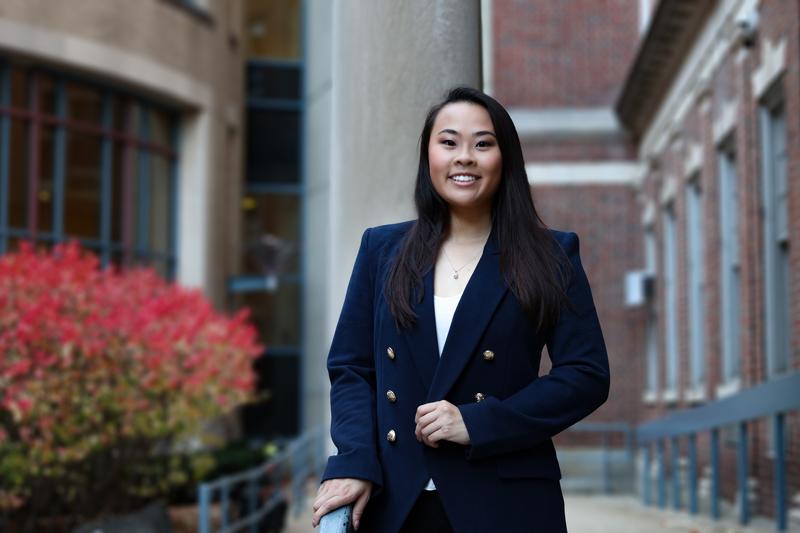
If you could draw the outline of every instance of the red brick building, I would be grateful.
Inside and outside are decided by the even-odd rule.
[[[800,84],[800,5],[793,0],[597,1],[541,2],[529,0],[491,0],[492,32],[488,89],[511,110],[523,141],[535,202],[548,226],[576,231],[607,342],[612,370],[611,398],[590,420],[640,424],[697,407],[707,408],[751,390],[764,390],[800,371],[800,282],[797,249],[800,226]],[[740,509],[737,450],[745,449],[749,514],[776,517],[774,419],[765,416],[753,421],[719,427],[721,515],[737,515]],[[800,525],[800,421],[796,409],[785,414],[785,486],[790,527]],[[689,452],[687,439],[682,437],[674,450],[665,442],[667,480],[677,475],[680,499],[675,501],[669,480],[664,500],[671,506],[688,508]],[[710,431],[699,431],[696,439],[699,512],[707,513],[711,504]],[[656,447],[646,467],[651,493],[658,494]],[[743,433],[747,447],[738,447]]]
[[[800,314],[797,244],[800,225],[800,197],[795,186],[800,180],[800,56],[798,48],[800,14],[797,1],[778,1],[662,2],[627,78],[617,108],[636,145],[639,159],[646,168],[637,196],[640,212],[640,227],[650,248],[656,289],[646,318],[644,404],[642,420],[657,419],[671,412],[710,405],[753,388],[768,391],[770,385],[795,374],[800,368],[798,325]],[[763,418],[720,428],[720,490],[723,514],[741,512],[737,460],[740,438],[745,438],[749,512],[775,517],[773,419]],[[798,505],[800,450],[797,411],[788,412],[785,419],[786,486],[789,508]],[[697,433],[701,511],[710,504],[709,431]],[[681,485],[686,485],[688,441],[679,438],[676,449],[677,465],[669,464],[670,476],[680,472]]]

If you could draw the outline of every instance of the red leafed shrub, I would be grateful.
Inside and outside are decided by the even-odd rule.
[[[163,494],[168,488],[175,464],[169,453],[176,439],[198,433],[203,421],[228,411],[249,398],[253,385],[252,361],[262,350],[244,311],[231,318],[215,312],[202,293],[165,282],[152,269],[100,270],[98,258],[74,244],[60,245],[46,253],[26,244],[16,253],[0,256],[0,511],[32,514],[71,513],[79,509],[111,511],[127,506],[124,502]]]

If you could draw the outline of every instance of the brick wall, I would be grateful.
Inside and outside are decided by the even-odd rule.
[[[612,108],[638,43],[638,3],[627,0],[494,0],[492,4],[493,20],[493,84],[495,96],[506,106],[531,109],[578,108]],[[594,420],[634,422],[638,417],[643,379],[642,352],[637,348],[642,342],[641,308],[628,309],[624,305],[624,276],[626,271],[641,268],[643,261],[635,190],[632,186],[572,184],[564,186],[534,184],[533,193],[537,208],[546,224],[556,229],[575,231],[581,239],[581,256],[591,284],[609,353],[612,377],[610,400],[590,419]],[[523,143],[525,158],[528,163],[559,164],[635,160],[635,149],[622,131],[589,137],[567,131],[551,138],[540,135]]]
[[[638,2],[631,0],[571,0],[565,1],[493,0],[493,48],[494,64],[493,75],[496,96],[507,105],[523,107],[585,107],[610,105],[615,99],[635,52],[638,39]]]
[[[623,421],[634,423],[639,417],[641,392],[644,379],[643,353],[639,347],[643,342],[643,308],[625,308],[624,303],[624,272],[638,268],[643,264],[642,251],[634,189],[626,186],[587,186],[565,187],[542,186],[533,188],[534,201],[543,220],[555,229],[573,231],[579,235],[581,259],[591,286],[609,356],[611,375],[611,390],[609,400],[590,418],[594,421]]]

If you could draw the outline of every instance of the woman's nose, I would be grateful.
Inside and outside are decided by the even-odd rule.
[[[454,163],[464,165],[469,165],[474,164],[475,160],[471,150],[469,147],[464,147],[457,155]]]

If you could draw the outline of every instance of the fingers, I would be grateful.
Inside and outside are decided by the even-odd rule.
[[[437,409],[430,412],[423,416],[415,418],[415,421],[418,426],[424,426],[430,423],[440,417],[443,413],[443,410]]]
[[[449,402],[443,400],[418,406],[415,418],[415,435],[418,441],[435,448],[439,445],[439,441],[447,440],[461,444],[467,445],[470,441],[459,410],[456,406]]]
[[[354,506],[352,517],[353,525],[354,529],[358,530],[360,524],[360,520],[363,514],[365,508],[370,496],[370,491],[366,491],[360,495]]]
[[[442,430],[446,431],[446,427],[445,423],[440,419],[438,419],[425,426],[420,429],[421,438],[430,440],[431,434],[437,431]]]
[[[442,402],[433,402],[429,403],[423,404],[417,408],[416,412],[415,421],[421,417],[427,414],[436,409],[436,407]]]
[[[317,527],[322,517],[328,513],[352,502],[360,503],[358,521],[368,501],[371,491],[371,483],[364,480],[348,478],[327,479],[319,488],[317,497],[312,506],[314,513],[312,517],[312,526]],[[354,528],[357,526],[354,520]]]
[[[453,405],[444,400],[420,405],[417,409],[415,420],[416,425],[415,430],[415,435],[418,441],[435,448],[438,447],[437,439],[431,439],[429,436],[447,424],[449,408]]]
[[[441,430],[443,423],[440,419],[436,419],[424,426],[417,426],[417,430],[415,432],[418,441],[435,448],[438,447],[438,443],[430,439],[430,435],[435,432]]]
[[[312,520],[312,524],[316,527],[323,516],[331,511],[332,511],[349,503],[349,499],[345,495],[335,494],[323,501],[316,508]]]

